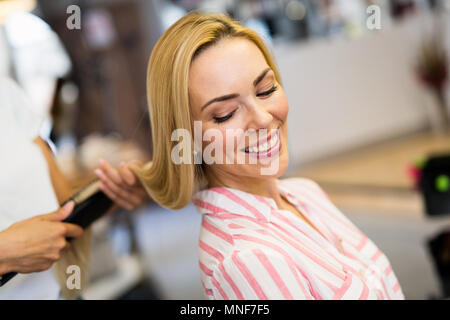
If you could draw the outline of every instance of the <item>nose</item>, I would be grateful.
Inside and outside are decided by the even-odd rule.
[[[270,111],[268,107],[262,103],[258,101],[253,100],[250,104],[248,109],[250,112],[249,116],[250,118],[249,129],[256,129],[254,130],[262,129],[266,129],[270,128],[270,126],[273,120],[273,116]]]

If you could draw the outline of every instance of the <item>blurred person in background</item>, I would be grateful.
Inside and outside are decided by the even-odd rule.
[[[55,35],[29,14],[20,12],[6,26],[0,25],[0,52],[7,54],[0,56],[0,139],[2,174],[0,181],[0,248],[8,248],[0,251],[0,275],[10,272],[28,273],[37,272],[30,275],[19,274],[0,288],[0,299],[45,299],[74,298],[80,295],[86,284],[89,259],[90,231],[85,232],[77,226],[60,222],[70,214],[72,206],[59,209],[59,205],[72,195],[71,187],[56,163],[48,138],[51,127],[47,105],[51,98],[51,93],[55,86],[56,78],[68,70],[70,63]],[[124,163],[119,170],[106,166],[105,171],[120,186],[112,197],[117,206],[130,210],[141,204],[146,196],[142,187],[130,181],[135,178]],[[66,285],[67,275],[66,270],[69,265],[78,265],[81,270],[81,281],[82,285],[80,290],[69,290]],[[11,69],[13,75],[30,90],[26,93],[11,76]],[[52,60],[52,68],[40,68],[48,59]],[[27,42],[26,32],[31,32],[34,36],[33,41]],[[15,46],[14,57],[8,55],[10,45]],[[76,238],[68,245],[66,237]],[[56,261],[54,273],[49,269]],[[48,33],[39,34],[37,29]],[[8,34],[4,31],[9,27]],[[12,45],[10,39],[15,39]]]
[[[0,207],[4,209],[0,215],[0,247],[17,248],[13,254],[16,262],[20,261],[21,267],[15,270],[11,269],[18,264],[3,263],[1,275],[11,271],[22,272],[34,272],[49,268],[53,262],[58,261],[55,267],[59,284],[50,270],[30,275],[19,275],[0,288],[0,299],[58,299],[61,288],[64,297],[71,298],[79,295],[82,291],[66,289],[66,267],[73,264],[81,267],[83,285],[86,283],[90,241],[89,230],[80,237],[82,230],[77,226],[59,222],[70,214],[71,208],[57,210],[61,204],[72,195],[72,189],[58,166],[49,145],[39,135],[42,118],[33,112],[32,103],[25,94],[11,79],[3,77],[0,81],[0,139],[2,152],[1,161],[3,171],[0,187]],[[131,210],[142,204],[146,196],[142,187],[133,182],[134,176],[125,163],[117,170],[105,165],[106,174],[116,181],[116,194],[111,195],[117,206]],[[77,237],[68,250],[62,250],[67,246],[66,237]],[[30,255],[37,255],[40,260],[38,264],[26,258]],[[0,261],[11,261],[13,257],[1,256]],[[45,243],[47,247],[34,247],[40,243]],[[43,216],[35,216],[52,211],[56,212]],[[28,250],[19,250],[25,246]]]

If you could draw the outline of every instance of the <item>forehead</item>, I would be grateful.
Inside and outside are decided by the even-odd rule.
[[[208,95],[233,93],[241,86],[247,84],[252,85],[253,81],[268,65],[260,49],[252,41],[242,38],[233,38],[231,39],[222,40],[213,46],[208,48],[204,51],[192,62],[189,74],[189,90],[195,94],[199,90],[208,91]]]

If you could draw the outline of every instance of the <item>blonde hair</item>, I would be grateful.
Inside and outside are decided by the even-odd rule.
[[[89,267],[91,259],[91,248],[92,228],[88,228],[81,237],[72,240],[70,248],[62,252],[61,257],[53,266],[54,273],[61,289],[61,296],[66,299],[74,299],[81,296],[88,283],[89,277]],[[80,271],[79,275],[80,277],[80,288],[69,288],[67,283],[68,279],[68,267],[76,265]]]
[[[136,167],[132,170],[140,180],[151,197],[162,206],[171,209],[179,209],[187,205],[190,201],[194,192],[198,189],[204,180],[203,168],[199,165],[182,163],[177,165],[171,161],[171,152],[177,141],[171,141],[171,133],[177,129],[184,129],[188,131],[193,140],[192,122],[189,105],[188,84],[189,71],[191,63],[202,51],[223,39],[239,37],[252,41],[260,50],[275,74],[276,79],[281,85],[281,79],[276,65],[271,53],[257,33],[250,29],[243,26],[225,14],[208,14],[197,11],[192,11],[180,19],[167,30],[156,43],[150,58],[147,73],[147,90],[148,104],[152,129],[153,153],[153,160],[141,167]]]

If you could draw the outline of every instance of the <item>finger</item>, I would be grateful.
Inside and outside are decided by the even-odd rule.
[[[145,197],[147,193],[142,193],[141,187],[138,188],[134,187],[118,186],[104,175],[97,169],[95,171],[102,183],[100,188],[109,198],[115,202],[120,206],[128,210],[131,210],[135,207],[140,205]]]
[[[104,174],[100,169],[96,169],[94,172],[104,185],[109,187],[110,190],[116,193],[121,193],[125,191],[131,192],[133,187],[128,185],[125,183],[118,184],[109,177]]]
[[[118,205],[121,207],[126,209],[129,210],[133,209],[133,207],[128,203],[122,199],[116,194],[114,193],[110,190],[104,185],[101,185],[100,188],[106,195]]]
[[[136,207],[140,205],[143,203],[143,198],[135,194],[131,194],[133,195],[129,198],[128,197],[128,202],[130,203],[135,207]]]
[[[99,188],[100,188],[101,191],[108,196],[111,200],[116,201],[114,200],[118,199],[118,195],[113,192],[102,182],[102,183]]]
[[[118,205],[123,208],[129,210],[130,210],[134,209],[134,205],[123,199],[103,185],[101,185],[100,188],[106,195]]]
[[[103,169],[95,169],[94,172],[98,178],[102,181],[103,184],[112,183],[114,183],[102,170]]]
[[[130,167],[133,167],[140,168],[145,164],[142,161],[138,160],[132,160],[130,161],[129,161],[127,165]]]
[[[110,198],[116,202],[118,202],[127,203],[133,207],[138,205],[142,202],[138,196],[133,194],[133,193],[127,191],[112,184],[105,184],[107,185],[102,184],[99,188],[103,191],[108,195],[107,191],[110,194],[114,194],[115,195],[114,199]],[[127,204],[126,208],[128,209],[132,209]]]
[[[111,167],[106,161],[102,160],[100,160],[99,163],[101,168],[106,175],[108,177],[112,180],[117,184],[120,185],[123,183],[122,179],[115,168]]]
[[[101,177],[102,184],[119,197],[121,197],[125,199],[127,197],[126,190],[125,188],[114,183],[115,182],[111,180],[104,177],[103,176],[103,180]]]
[[[117,204],[118,205],[123,208],[129,211],[133,210],[135,207],[135,206],[129,203],[122,200],[118,200],[120,201],[116,202]]]
[[[69,240],[68,242],[65,238],[62,242],[62,246],[60,250],[61,250],[61,251],[66,249],[69,243]]]
[[[145,188],[141,186],[139,186],[134,188],[134,192],[138,195],[143,199],[147,198],[149,196]]]
[[[117,184],[110,178],[104,175],[102,175],[97,172],[97,174],[102,182],[104,188],[109,191],[110,198],[119,203],[121,199],[124,202],[138,202],[134,199],[137,197],[132,195],[133,187],[128,185],[125,181],[121,179],[122,183]],[[133,209],[128,205],[123,204],[122,202],[121,206],[130,210]]]
[[[147,199],[148,195],[146,190],[142,187],[134,187],[129,191],[128,191],[131,196],[130,201],[134,203],[136,205],[140,205]]]
[[[73,210],[74,206],[74,202],[73,201],[69,201],[62,207],[56,211],[48,214],[42,215],[41,217],[47,220],[52,221],[61,221],[67,218]]]
[[[145,201],[146,198],[147,200],[148,195],[146,190],[141,187],[136,187],[131,191],[133,195],[134,195],[139,199],[139,203],[141,203]]]
[[[121,163],[121,164],[119,168],[119,173],[120,175],[125,181],[128,185],[132,186],[136,184],[137,180],[135,176],[125,163]]]
[[[65,227],[65,236],[68,237],[75,238],[79,237],[84,233],[83,229],[79,226],[74,224],[68,223],[63,223]]]
[[[123,197],[121,194],[121,198],[134,206],[138,206],[139,205],[143,202],[143,198],[140,195],[133,191],[127,191],[123,192]]]
[[[70,250],[71,246],[71,243],[68,241],[66,241],[66,244],[63,250],[66,251]]]

